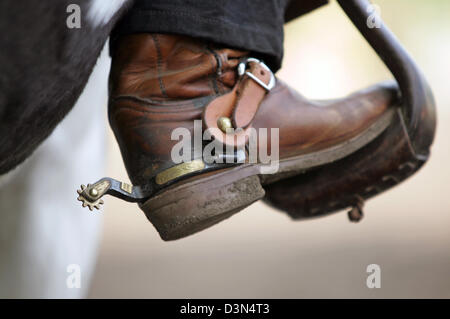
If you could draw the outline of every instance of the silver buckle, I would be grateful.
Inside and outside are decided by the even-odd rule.
[[[270,91],[275,85],[275,77],[273,73],[267,65],[261,61],[255,58],[247,58],[240,62],[238,66],[238,75],[241,76],[246,75],[249,77],[262,87],[267,91]],[[252,62],[255,63],[259,63],[263,68],[269,72],[270,72],[271,77],[269,82],[267,85],[247,70],[247,65]]]

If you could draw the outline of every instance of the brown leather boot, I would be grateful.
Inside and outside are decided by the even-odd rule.
[[[112,58],[109,113],[110,123],[119,144],[126,168],[134,186],[106,178],[79,191],[81,200],[92,209],[100,204],[102,194],[109,194],[131,201],[136,201],[165,241],[180,238],[208,227],[236,213],[264,196],[263,185],[343,158],[368,144],[388,127],[395,115],[394,103],[398,93],[394,85],[377,85],[343,99],[327,102],[310,102],[281,81],[275,79],[268,68],[256,60],[249,59],[245,52],[224,48],[217,48],[187,37],[157,34],[140,34],[122,37]],[[194,136],[195,120],[202,121],[201,131],[210,130],[215,141],[222,146],[231,146],[232,152],[223,155],[218,151],[215,162],[206,161],[199,150],[205,150],[205,141],[196,145],[192,137],[189,161],[174,163],[172,151],[179,141],[170,139],[175,129],[183,128]],[[267,137],[258,137],[257,150],[266,149],[271,150],[271,131],[274,127],[279,130],[279,157],[277,174],[260,174],[267,163],[262,163],[258,152],[255,163],[249,160],[249,141],[247,133],[268,129]],[[238,128],[237,132],[222,132],[230,126]],[[220,162],[225,158],[232,158],[229,162]]]

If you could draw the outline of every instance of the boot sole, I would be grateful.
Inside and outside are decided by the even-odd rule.
[[[149,220],[155,227],[163,240],[167,241],[179,239],[193,234],[211,226],[231,216],[265,196],[265,192],[262,186],[293,175],[298,175],[306,170],[342,159],[368,144],[383,132],[390,124],[395,114],[395,109],[390,109],[364,132],[357,136],[339,145],[310,154],[302,155],[280,161],[278,173],[272,174],[260,174],[263,164],[245,164],[232,168],[196,176],[167,188],[140,205]]]

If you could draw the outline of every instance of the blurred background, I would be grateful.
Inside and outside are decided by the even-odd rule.
[[[450,135],[450,91],[447,86],[450,69],[450,2],[443,0],[377,0],[382,17],[415,59],[433,88],[438,109],[438,129],[431,159],[421,171],[399,186],[367,202],[364,219],[358,224],[349,223],[345,212],[310,221],[293,221],[281,212],[274,210],[259,202],[229,219],[205,231],[175,242],[164,242],[137,206],[109,197],[103,208],[104,224],[100,251],[89,294],[92,298],[343,298],[411,298],[450,298],[450,165],[450,149],[448,139]],[[329,5],[285,26],[285,59],[279,76],[309,98],[335,98],[392,76],[333,0]],[[128,180],[118,147],[109,129],[107,176]],[[368,289],[366,285],[366,266],[377,263],[381,268],[381,289]]]

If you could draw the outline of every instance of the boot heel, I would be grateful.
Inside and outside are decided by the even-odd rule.
[[[167,189],[140,205],[149,220],[158,231],[162,239],[166,241],[173,240],[188,236],[211,226],[229,217],[258,200],[264,197],[265,193],[257,176],[243,177],[237,172],[220,176],[212,176],[208,178],[199,178]]]

